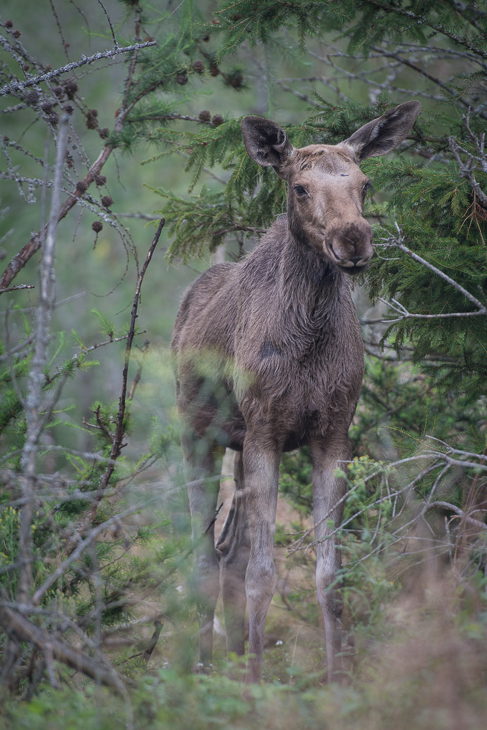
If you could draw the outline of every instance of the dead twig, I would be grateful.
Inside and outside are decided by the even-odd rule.
[[[0,88],[0,96],[4,96],[17,93],[22,92],[27,88],[49,81],[85,65],[90,64],[103,59],[108,58],[124,53],[129,53],[144,48],[156,45],[156,41],[148,41],[144,43],[137,43],[129,46],[123,47],[118,46],[112,50],[108,50],[96,53],[88,57],[82,55],[81,60],[67,64],[64,66],[49,72],[30,77],[29,79],[24,81],[16,80]]]
[[[19,285],[15,286],[5,288],[1,289],[0,290],[0,294],[7,293],[12,291],[30,289],[34,289],[36,285]]]
[[[100,172],[114,149],[113,145],[108,144],[103,149],[83,180],[79,182],[59,209],[58,222],[62,220],[76,204],[80,202],[90,185],[95,181],[99,180]],[[26,245],[12,258],[0,279],[0,293],[7,288],[20,271],[40,248],[47,231],[47,225],[33,235]],[[127,107],[126,101],[130,90],[138,50],[146,47],[155,45],[155,40],[144,43],[137,43],[127,47],[104,52],[106,54],[116,55],[120,53],[134,51],[131,66],[131,71],[126,81],[124,100],[121,111],[117,118],[114,129],[116,134],[122,130],[127,114],[131,107]],[[109,57],[109,55],[95,54],[77,65],[69,64],[55,71],[32,78],[27,82],[15,82],[24,86],[31,85],[37,79],[36,83],[39,83],[47,77],[51,78],[53,74],[57,76],[87,63],[92,63],[100,58]]]
[[[141,354],[139,362],[139,366],[137,370],[135,375],[127,397],[129,401],[133,400],[136,388],[141,379],[141,375],[145,358],[147,354],[149,347],[150,343],[147,339],[143,346],[141,349]]]

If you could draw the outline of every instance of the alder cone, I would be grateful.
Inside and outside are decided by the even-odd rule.
[[[78,90],[78,87],[79,89],[77,82],[72,79],[65,81],[64,87],[66,94],[71,101]]]

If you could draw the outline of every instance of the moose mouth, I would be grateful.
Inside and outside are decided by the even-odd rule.
[[[346,273],[352,275],[359,274],[365,270],[369,262],[370,258],[369,256],[357,257],[352,257],[348,259],[343,259],[337,256],[331,243],[329,245],[325,240],[325,247],[329,256],[337,267]]]
[[[367,264],[366,264],[359,266],[360,265],[345,266],[341,264],[337,264],[337,265],[341,270],[349,275],[353,275],[351,276],[357,275],[364,271],[367,267]]]

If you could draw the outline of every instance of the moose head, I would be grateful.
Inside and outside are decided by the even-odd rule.
[[[242,121],[243,138],[249,157],[262,166],[272,166],[278,175],[288,182],[288,218],[290,231],[296,240],[313,247],[317,252],[345,272],[353,274],[363,271],[372,256],[373,233],[370,226],[363,216],[364,200],[371,181],[360,169],[360,163],[369,157],[384,155],[394,149],[408,134],[420,111],[420,102],[410,101],[398,106],[366,124],[338,145],[315,144],[296,149],[292,146],[283,129],[273,122],[259,117],[249,116]]]

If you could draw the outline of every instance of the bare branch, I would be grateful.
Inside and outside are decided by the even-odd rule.
[[[74,649],[67,644],[55,638],[32,623],[18,613],[4,606],[0,610],[2,624],[8,632],[13,634],[17,637],[34,645],[45,655],[48,650],[52,653],[52,657],[76,670],[82,672],[96,681],[99,681],[121,694],[125,698],[122,681],[118,676],[114,678],[114,670],[108,671],[99,664],[83,653]],[[132,684],[128,678],[123,679]]]
[[[81,60],[67,64],[55,70],[51,71],[32,77],[25,81],[16,80],[0,88],[0,96],[5,96],[10,94],[21,93],[27,88],[38,85],[43,82],[47,82],[63,74],[68,73],[79,67],[107,58],[113,57],[122,53],[127,53],[156,45],[156,41],[149,41],[142,43],[137,43],[130,46],[122,47],[116,47],[115,49],[98,52],[88,57],[82,55]]]
[[[474,172],[477,161],[481,162],[485,172],[487,169],[487,158],[482,154],[482,158],[480,159],[471,154],[462,148],[454,137],[449,137],[449,145],[452,153],[458,165],[461,177],[465,178],[474,192],[483,207],[487,209],[487,196],[483,191],[480,185],[476,180]],[[469,157],[467,163],[463,162],[460,157],[460,151]],[[479,150],[479,152],[483,153],[483,138],[481,143],[482,149],[480,149],[480,143],[475,137],[474,139]],[[470,128],[467,130],[472,134]]]
[[[443,509],[448,510],[453,512],[457,515],[462,519],[484,530],[487,530],[487,525],[479,520],[475,519],[470,516],[460,508],[448,502],[441,501],[437,501],[426,504],[423,511],[424,514],[434,509]]]
[[[4,289],[0,289],[0,294],[18,290],[33,289],[35,288],[35,285],[16,285],[18,286],[8,287]]]
[[[107,18],[115,48],[119,49],[119,45],[117,40],[115,34],[111,19],[107,10],[102,0],[98,0],[98,2],[102,8]]]
[[[55,283],[54,256],[65,152],[68,132],[68,115],[64,114],[61,119],[58,140],[53,191],[47,237],[43,249],[43,258],[41,263],[39,304],[37,310],[37,321],[34,352],[29,375],[27,395],[25,405],[25,414],[27,430],[21,461],[22,469],[25,475],[23,495],[27,500],[21,509],[19,542],[22,561],[19,579],[18,592],[18,602],[26,602],[32,581],[30,561],[32,550],[32,534],[31,526],[33,510],[32,500],[28,498],[32,495],[35,484],[37,445],[40,433],[39,424],[39,414],[44,377],[43,370],[47,360],[47,348],[49,341],[49,325],[55,301]]]
[[[403,494],[407,495],[412,493],[419,481],[432,471],[440,467],[443,462],[444,466],[436,480],[428,501],[424,501],[422,507],[412,520],[399,528],[399,531],[404,531],[433,508],[438,507],[450,509],[466,520],[487,530],[487,525],[469,516],[466,512],[446,502],[431,502],[431,497],[439,481],[452,466],[459,467],[463,469],[471,468],[487,472],[487,464],[478,463],[483,461],[487,462],[487,456],[455,449],[441,441],[448,453],[431,449],[427,449],[417,455],[386,464],[380,464],[380,468],[358,482],[332,507],[319,524],[331,518],[337,507],[348,499],[354,491],[366,482],[382,473],[389,473],[392,469],[426,459],[432,462],[411,481],[399,489],[395,491],[394,498]],[[391,496],[387,494],[380,497],[367,505],[362,509],[354,513],[351,517],[320,540],[315,540],[303,545],[305,540],[315,529],[318,524],[300,534],[297,540],[289,546],[288,550],[291,554],[297,551],[308,550],[315,545],[336,535],[355,519],[377,505],[391,501]],[[452,458],[449,453],[455,453],[478,461]],[[434,437],[426,437],[437,441]]]
[[[138,212],[140,213],[117,213],[117,217],[121,218],[123,217],[150,221],[159,220],[160,216],[146,214]]]
[[[383,89],[389,91],[393,91],[398,93],[419,96],[437,101],[444,101],[443,97],[430,94],[413,89],[406,89],[394,86],[388,83],[380,83],[371,79],[369,71],[357,73],[353,73],[347,70],[337,66],[330,60],[332,54],[326,58],[322,57],[308,49],[307,53],[326,65],[330,66],[340,72],[346,79],[355,79],[363,82],[378,89]],[[346,101],[347,97],[340,92],[340,97]],[[330,83],[327,83],[328,86],[336,92],[336,91]],[[347,54],[334,54],[339,55],[348,58]],[[323,83],[326,81],[321,76]],[[339,77],[333,77],[336,79]]]
[[[408,254],[411,258],[424,266],[446,281],[458,291],[462,293],[470,302],[476,306],[479,311],[472,313],[459,313],[439,315],[413,315],[409,313],[399,303],[394,300],[396,311],[400,311],[403,317],[432,318],[458,316],[469,316],[483,314],[487,314],[487,307],[457,282],[432,264],[427,261],[404,245],[402,231],[396,222],[396,226],[398,233],[398,238],[391,236],[387,241],[386,246],[396,247]]]

